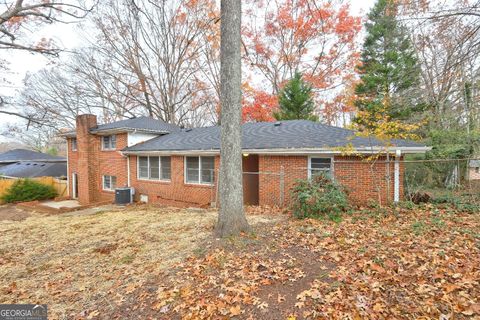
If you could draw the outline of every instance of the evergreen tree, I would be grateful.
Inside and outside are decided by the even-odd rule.
[[[394,134],[396,130],[401,130],[401,124],[406,120],[411,120],[415,112],[420,110],[422,105],[418,101],[418,95],[413,94],[418,84],[420,70],[414,49],[405,28],[397,20],[397,7],[394,0],[378,0],[368,15],[368,21],[365,26],[367,33],[363,47],[359,69],[361,82],[354,88],[357,96],[355,103],[358,109],[358,113],[354,120],[354,125],[361,131],[377,132],[380,123],[386,124],[384,130],[393,132],[383,132],[387,134]],[[394,126],[393,121],[398,121]]]
[[[294,76],[279,92],[279,111],[274,113],[274,117],[278,120],[288,120],[303,119],[315,121],[318,121],[318,117],[313,113],[315,108],[314,102],[312,96],[312,86],[302,79],[302,75],[297,71]]]

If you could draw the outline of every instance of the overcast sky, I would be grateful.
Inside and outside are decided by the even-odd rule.
[[[36,54],[15,50],[0,52],[0,59],[6,60],[9,64],[8,66],[9,70],[3,74],[0,79],[0,94],[3,96],[15,96],[22,90],[23,80],[28,73],[33,73],[45,67],[49,64],[49,59],[39,54]],[[44,37],[48,39],[52,39],[59,48],[72,49],[82,45],[81,36],[75,23],[64,25],[54,24],[32,33],[32,39],[40,39]],[[373,5],[376,0],[350,0],[352,13],[358,15],[364,15]],[[0,120],[0,142],[5,141],[6,138],[1,135],[8,123],[21,123],[21,121],[15,117],[10,117],[5,115],[1,115]],[[63,53],[60,59],[67,54]]]

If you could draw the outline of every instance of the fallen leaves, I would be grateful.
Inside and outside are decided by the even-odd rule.
[[[477,316],[480,291],[480,222],[477,216],[462,214],[453,215],[434,213],[428,208],[412,212],[405,212],[400,215],[386,215],[380,219],[362,212],[347,217],[339,224],[313,220],[296,221],[292,220],[257,232],[256,239],[259,243],[250,247],[244,244],[212,250],[203,260],[189,260],[174,280],[176,284],[188,274],[193,275],[188,281],[195,283],[196,297],[201,295],[206,303],[204,311],[199,309],[192,313],[191,302],[177,301],[179,316],[189,315],[194,318],[209,318],[221,314],[213,307],[206,311],[207,305],[229,304],[240,303],[245,316],[251,314],[255,318],[271,317],[276,319],[301,318],[402,318],[423,316],[427,318],[456,318]],[[432,215],[443,220],[441,230],[431,223]],[[420,221],[423,228],[421,234],[415,232],[412,225]],[[247,242],[253,240],[244,238],[236,241]],[[307,264],[317,260],[315,267]],[[214,296],[217,291],[223,292],[221,296]],[[308,252],[303,259],[300,252]]]
[[[236,316],[241,314],[241,309],[240,305],[236,305],[238,306],[234,306],[230,307],[229,312],[230,310],[230,316]]]
[[[470,305],[469,305],[467,309],[461,313],[471,316],[472,315],[476,315],[480,316],[480,303],[475,303]]]
[[[29,254],[32,279],[42,284],[40,297],[46,297],[55,303],[56,310],[66,310],[70,302],[91,297],[91,305],[86,306],[80,318],[102,318],[96,311],[110,306],[109,315],[112,319],[122,319],[133,310],[144,318],[166,318],[198,319],[219,318],[256,319],[296,319],[337,318],[355,319],[408,318],[463,319],[480,317],[480,220],[478,214],[438,212],[428,208],[405,211],[400,215],[387,214],[380,217],[365,211],[352,214],[339,223],[324,221],[275,219],[275,216],[250,216],[262,222],[254,228],[256,233],[220,241],[205,238],[210,232],[215,216],[198,215],[204,225],[199,226],[191,212],[179,219],[142,212],[147,222],[139,220],[139,214],[127,214],[116,223],[102,226],[109,219],[94,217],[74,219],[75,232],[68,221],[62,220],[63,228],[75,238],[84,227],[91,228],[93,223],[102,230],[102,239],[92,239],[73,255],[60,255],[57,260],[41,261],[42,254]],[[19,258],[4,249],[12,238],[3,237],[0,245],[6,261],[12,261],[2,265],[2,283],[0,295],[6,301],[29,300],[32,296],[25,285],[24,279],[10,269]],[[175,243],[183,235],[189,237],[181,252],[190,254],[188,258],[171,260],[165,264],[165,257],[174,258],[178,247]],[[166,231],[178,232],[177,236],[161,242],[155,240],[161,226]],[[89,270],[86,264],[76,257],[94,257],[95,269]],[[112,227],[119,228],[128,221],[130,228],[127,235],[122,230],[122,238]],[[168,269],[161,274],[156,263],[163,263]],[[133,260],[126,264],[121,258],[131,254]],[[25,245],[21,238],[15,236],[16,246]],[[159,218],[163,219],[163,225],[154,222]],[[92,276],[98,282],[85,281]],[[194,232],[201,232],[203,236],[193,236]],[[40,231],[47,227],[35,225]],[[106,305],[107,295],[112,300]],[[417,232],[420,224],[423,232]],[[169,215],[183,214],[179,211]],[[442,220],[440,229],[438,219]]]
[[[160,208],[144,205],[86,215],[78,213],[71,215],[41,216],[33,214],[24,221],[5,221],[0,226],[0,302],[5,303],[39,302],[49,304],[49,319],[67,318],[72,319],[101,318],[110,315],[126,304],[134,303],[136,309],[147,308],[152,312],[160,312],[165,315],[173,310],[173,300],[178,299],[190,299],[193,291],[185,287],[179,288],[173,297],[166,295],[153,303],[144,304],[147,296],[151,299],[151,295],[156,293],[158,286],[145,292],[146,287],[188,256],[201,254],[195,250],[210,236],[217,217],[215,211],[190,212],[187,210],[175,208]],[[271,216],[265,217],[259,214],[248,218],[254,225],[258,219],[262,222],[278,218]],[[95,310],[101,310],[101,314],[96,315]],[[198,268],[197,272],[202,273],[202,269]]]

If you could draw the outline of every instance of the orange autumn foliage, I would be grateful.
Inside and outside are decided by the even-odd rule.
[[[272,94],[277,94],[283,85],[298,71],[302,74],[305,80],[312,84],[316,106],[324,106],[329,103],[337,104],[342,94],[339,89],[355,74],[355,66],[358,62],[358,45],[357,36],[361,28],[361,18],[351,15],[348,5],[337,1],[289,0],[277,0],[266,2],[261,2],[250,0],[245,3],[243,34],[245,51],[244,57],[251,70],[263,78],[262,84],[268,84]],[[260,95],[266,89],[258,89]],[[259,113],[262,118],[264,113]]]
[[[252,91],[250,96],[245,98],[242,109],[242,118],[243,122],[271,122],[275,120],[273,116],[273,111],[278,108],[278,97],[263,91]]]

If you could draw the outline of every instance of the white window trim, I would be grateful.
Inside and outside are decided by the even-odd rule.
[[[117,146],[116,135],[104,135],[106,136],[101,136],[101,143],[102,151],[113,151],[117,149],[116,146]],[[111,137],[114,136],[115,136],[115,147],[113,148],[106,148],[104,143],[104,139],[105,137],[109,137],[110,141],[109,145],[110,143],[111,145]]]
[[[332,180],[336,179],[335,178],[334,171],[334,157],[332,156],[325,156],[315,155],[312,155],[308,156],[308,169],[307,167],[308,175],[308,179],[311,179],[311,173],[312,169],[311,164],[311,159],[314,158],[319,158],[330,159],[331,163],[330,171]]]
[[[188,185],[196,185],[213,186],[215,181],[215,157],[213,156],[203,156],[191,155],[187,156],[188,155],[184,156],[184,183]],[[211,182],[201,182],[201,167],[202,157],[213,157],[214,164],[213,175],[213,181]],[[187,157],[195,157],[199,158],[199,168],[198,166],[199,172],[199,178],[198,182],[188,182],[187,179]]]
[[[161,176],[161,167],[162,169],[161,158],[164,157],[169,157],[170,159],[170,171],[172,171],[171,164],[171,156],[137,156],[137,180],[147,181],[156,182],[171,182],[171,178],[169,179],[162,179]],[[151,157],[155,157],[159,158],[159,177],[158,179],[154,178],[150,178],[150,159]],[[140,157],[147,157],[148,159],[147,164],[148,178],[140,177],[140,160],[139,162]],[[170,177],[172,174],[172,172],[170,172]]]
[[[111,177],[114,177],[111,175],[102,175],[102,190],[104,191],[108,191],[110,192],[115,191],[116,185],[115,188],[112,188],[112,184]],[[105,188],[105,179],[107,176],[110,177],[110,185],[111,187],[109,189]]]

